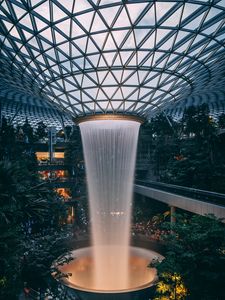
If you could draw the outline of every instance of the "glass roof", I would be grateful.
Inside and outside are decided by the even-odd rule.
[[[0,2],[0,40],[1,62],[4,67],[2,82],[12,89],[19,91],[41,101],[51,101],[75,116],[97,113],[103,113],[112,112],[117,113],[136,114],[146,117],[153,115],[156,111],[170,107],[174,104],[190,101],[195,102],[210,98],[210,101],[225,101],[225,0],[171,1],[95,0],[4,0]]]

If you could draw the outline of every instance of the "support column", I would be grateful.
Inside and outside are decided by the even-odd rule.
[[[52,163],[54,159],[54,145],[56,142],[56,128],[54,127],[50,127],[49,130],[49,157],[50,163]]]
[[[171,224],[174,224],[176,221],[175,215],[176,211],[176,207],[172,206],[170,206],[170,220]]]

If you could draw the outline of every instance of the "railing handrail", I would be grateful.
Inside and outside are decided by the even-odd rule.
[[[193,188],[181,186],[170,184],[159,182],[147,180],[137,180],[136,179],[135,184],[145,186],[151,187],[153,188],[166,190],[168,192],[172,192],[172,193],[184,195],[189,197],[192,198],[206,202],[211,203],[219,204],[220,205],[225,206],[225,194],[209,191]]]

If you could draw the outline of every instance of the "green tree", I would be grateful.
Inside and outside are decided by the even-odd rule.
[[[140,132],[139,151],[145,150],[145,145],[149,145],[149,168],[150,170],[147,174],[148,178],[168,183],[225,193],[225,158],[224,154],[225,144],[225,135],[218,129],[223,129],[224,115],[219,116],[218,121],[212,118],[207,103],[201,105],[188,107],[184,112],[182,119],[178,122],[162,113],[153,118],[147,125],[147,132],[144,125]]]
[[[0,130],[0,160],[3,159],[11,157],[13,157],[15,146],[16,141],[15,140],[15,131],[12,125],[9,124],[7,119],[4,117],[3,116]]]
[[[44,138],[47,138],[48,136],[47,126],[41,121],[37,124],[39,126],[36,128],[35,135],[36,135],[38,140],[40,140]]]
[[[51,273],[46,274],[46,270],[51,264],[53,259],[57,259],[56,255],[61,254],[65,253],[69,246],[64,243],[65,238],[68,234],[67,226],[62,225],[65,223],[66,207],[62,201],[52,190],[47,187],[45,182],[40,181],[37,170],[37,162],[36,157],[29,144],[18,144],[15,138],[15,132],[13,127],[3,120],[0,130],[0,137],[2,141],[0,149],[0,254],[0,299],[4,299],[11,300],[18,299],[18,295],[22,289],[23,285],[23,281],[27,281],[32,278],[33,272],[40,271],[39,278],[40,287],[44,286],[41,282],[48,286],[45,279]],[[31,270],[27,263],[31,261],[30,256],[37,257],[33,252],[37,250],[38,246],[40,248],[38,260],[36,263],[40,268],[40,261],[43,269],[38,268]],[[27,268],[31,273],[23,271]],[[53,245],[58,248],[53,251]],[[50,250],[54,255],[49,255]],[[35,259],[31,262],[35,265]],[[40,251],[45,248],[46,251]],[[7,136],[9,132],[11,136]]]
[[[53,233],[47,234],[43,236],[33,237],[35,238],[30,237],[25,244],[25,253],[23,257],[22,268],[22,277],[24,282],[27,282],[28,286],[32,287],[33,289],[42,291],[43,292],[50,291],[50,293],[57,294],[57,283],[53,277],[53,273],[57,274],[60,278],[60,274],[57,268],[60,264],[66,263],[71,260],[69,253],[69,249],[67,239],[65,232],[61,231],[54,231]],[[61,274],[62,277],[65,274]]]
[[[182,120],[183,132],[189,136],[192,135],[198,136],[196,137],[211,135],[214,130],[214,127],[215,123],[214,123],[212,118],[209,113],[210,113],[209,108],[207,104],[203,104],[199,106],[191,106],[187,108],[184,112]]]
[[[176,215],[176,223],[171,226],[171,224],[163,225],[171,232],[163,237],[166,243],[166,248],[165,259],[161,262],[153,263],[157,268],[160,282],[167,284],[168,282],[164,279],[165,274],[169,274],[172,276],[177,273],[181,278],[182,282],[188,291],[187,299],[200,300],[220,300],[224,299],[225,262],[225,229],[224,224],[213,216],[201,216],[195,215],[189,218],[183,215]]]
[[[179,136],[179,140],[177,144],[177,150],[173,153],[168,151],[169,158],[166,166],[165,164],[163,176],[160,177],[162,181],[174,184],[215,191],[225,193],[225,162],[224,155],[225,141],[222,136],[218,135],[218,124],[210,117],[208,106],[206,105],[202,105],[198,107],[190,107],[185,111],[180,128],[182,129]],[[174,155],[176,151],[178,153]]]
[[[20,265],[20,259],[22,255],[23,251],[23,233],[20,226],[17,222],[18,217],[20,217],[20,214],[17,209],[17,203],[14,198],[13,195],[9,195],[7,188],[3,185],[7,182],[3,182],[2,172],[5,167],[0,163],[0,254],[0,299],[13,299],[18,292],[21,282],[19,274],[20,270],[18,266]],[[14,183],[7,186],[14,188]],[[6,175],[7,175],[4,171],[4,179]]]
[[[1,252],[0,260],[0,281],[2,284],[0,291],[0,299],[14,299],[21,285],[20,269],[21,263],[21,259],[23,255],[24,245],[24,224],[32,217],[40,218],[45,210],[45,200],[40,195],[40,193],[36,195],[28,189],[28,182],[25,170],[20,163],[12,163],[8,161],[0,162],[0,254]]]
[[[28,142],[31,143],[35,140],[34,139],[33,129],[28,121],[27,117],[25,121],[25,122],[22,127],[26,140],[24,141],[28,143]]]
[[[223,113],[219,116],[218,120],[218,124],[219,128],[224,129],[225,127],[225,114]]]
[[[82,145],[80,132],[78,129],[74,130],[70,136],[70,140],[67,143],[65,151],[65,164],[69,166],[69,176],[73,178],[76,181],[72,190],[72,193],[75,197],[77,194],[78,188],[84,188],[84,162],[83,158]]]
[[[179,141],[178,137],[179,131],[179,123],[173,121],[171,117],[166,116],[166,115],[161,113],[151,120],[150,125],[152,129],[153,146],[152,159],[152,165],[155,171],[155,174],[158,178],[160,180],[163,178],[166,171],[167,165],[170,159],[175,156],[179,153]]]

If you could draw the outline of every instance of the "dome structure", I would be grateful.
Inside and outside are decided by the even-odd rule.
[[[80,0],[40,0],[16,1],[1,0],[0,5],[0,34],[1,90],[11,91],[12,97],[21,97],[33,102],[52,103],[75,117],[101,113],[133,114],[147,118],[160,110],[170,109],[191,103],[197,104],[205,101],[215,106],[222,107],[225,99],[225,0],[158,1]]]

